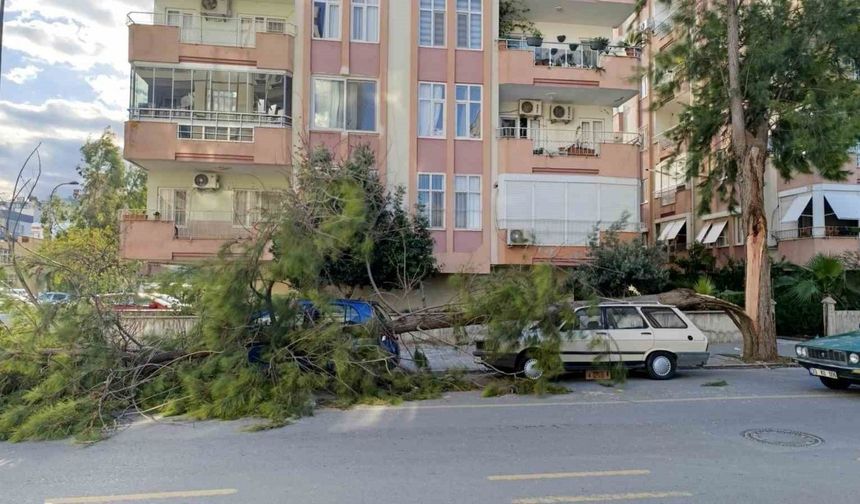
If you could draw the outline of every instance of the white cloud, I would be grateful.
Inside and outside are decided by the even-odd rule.
[[[87,77],[86,80],[96,94],[101,102],[112,109],[117,110],[123,110],[127,108],[129,100],[130,86],[129,80],[125,75],[121,76],[101,74],[90,77]]]
[[[122,122],[124,118],[124,112],[110,109],[99,103],[66,100],[62,99],[51,99],[39,105],[13,103],[6,101],[0,101],[0,147],[18,147],[39,142],[43,140],[77,140],[82,142],[95,133],[110,125]]]
[[[8,80],[19,85],[36,78],[38,74],[43,70],[35,65],[29,65],[27,66],[14,68],[8,71],[4,77]]]

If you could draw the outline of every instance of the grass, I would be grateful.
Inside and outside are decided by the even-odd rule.
[[[701,386],[704,387],[724,387],[728,385],[728,383],[724,380],[719,380],[717,381],[707,382],[702,384]]]

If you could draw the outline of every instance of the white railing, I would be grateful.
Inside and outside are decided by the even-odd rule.
[[[500,39],[506,49],[513,50],[532,51],[535,66],[543,66],[569,68],[586,68],[595,69],[599,67],[601,57],[608,56],[639,56],[641,51],[637,48],[628,48],[618,45],[609,46],[604,52],[593,49],[586,43],[576,44],[545,42],[539,47],[528,46],[525,39]]]
[[[779,241],[820,238],[860,238],[860,228],[853,226],[819,226],[817,227],[798,227],[773,231],[773,236]]]
[[[174,239],[229,239],[248,238],[252,237],[261,224],[266,223],[266,212],[260,209],[251,209],[244,211],[204,211],[165,209],[150,209],[146,210],[123,210],[120,214],[121,222],[131,222],[140,221],[160,223],[172,223],[174,228]]]
[[[533,141],[533,154],[537,155],[560,156],[599,156],[602,144],[616,144],[639,145],[641,141],[640,133],[633,132],[608,132],[578,133],[574,130],[530,129],[515,127],[501,127],[496,130],[499,139],[526,138]]]
[[[253,142],[254,138],[253,127],[290,127],[292,123],[292,117],[284,115],[283,109],[275,114],[198,111],[186,109],[148,108],[137,107],[129,109],[129,119],[140,121],[162,121],[179,123],[178,134],[179,138],[207,140],[219,140]],[[225,131],[228,138],[221,138],[220,131]],[[230,132],[238,132],[233,136]],[[206,134],[211,131],[212,135]]]
[[[182,43],[230,46],[237,47],[256,47],[256,33],[275,33],[295,35],[296,31],[295,25],[288,22],[286,17],[252,16],[229,17],[203,14],[178,10],[174,11],[169,10],[164,13],[140,12],[130,12],[127,17],[129,25],[151,25],[174,26],[180,29],[180,39]]]
[[[606,231],[614,224],[610,222],[605,222],[574,220],[540,219],[503,219],[498,221],[498,228],[507,230],[509,234],[516,229],[522,231],[526,243],[514,243],[514,245],[559,246],[584,246],[588,245],[590,238],[595,235],[595,231]],[[642,224],[638,222],[627,222],[620,231],[625,232],[642,232],[643,228]]]

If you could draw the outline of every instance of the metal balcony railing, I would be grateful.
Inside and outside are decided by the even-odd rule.
[[[167,224],[173,224],[175,239],[218,239],[222,240],[246,238],[252,237],[258,228],[267,221],[268,212],[262,209],[250,209],[239,211],[203,211],[168,209],[150,209],[146,210],[123,210],[120,214],[121,221],[126,223],[133,222],[147,222]]]
[[[860,247],[860,227],[848,226],[817,226],[815,227],[802,227],[778,230],[771,232],[777,241],[782,241],[819,238],[852,238],[857,239]]]
[[[209,15],[185,11],[168,9],[165,13],[139,12],[132,12],[127,15],[128,25],[150,25],[173,26],[180,28],[180,39],[181,43],[229,46],[236,47],[256,47],[256,33],[277,33],[291,35],[295,35],[297,28],[284,17],[260,16],[250,16],[228,17],[216,15]]]
[[[524,138],[532,140],[533,144],[533,154],[537,155],[558,156],[599,156],[602,144],[616,144],[639,145],[642,137],[636,132],[606,132],[578,133],[574,130],[534,129],[526,129],[514,126],[497,128],[497,135],[499,139]]]
[[[278,114],[223,112],[202,111],[186,109],[156,108],[148,108],[138,107],[129,109],[129,119],[135,121],[151,121],[174,122],[179,123],[179,138],[234,141],[253,142],[254,138],[253,127],[290,127],[293,119],[280,110]]]
[[[574,44],[545,42],[539,47],[529,46],[524,39],[500,39],[506,49],[513,50],[531,51],[533,53],[535,66],[546,66],[551,67],[595,69],[599,67],[601,57],[608,56],[639,56],[640,52],[638,48],[630,48],[633,54],[628,54],[628,49],[621,46],[611,46],[605,51],[598,51],[585,44]],[[570,48],[575,45],[575,49]]]
[[[541,219],[500,219],[498,223],[498,228],[507,230],[509,243],[513,245],[556,246],[588,246],[589,239],[596,234],[599,240],[599,233],[608,230],[614,223],[608,222],[573,220]],[[643,225],[638,222],[629,222],[622,227],[621,232],[643,232]],[[523,236],[524,242],[511,243],[512,231],[522,231],[518,236]]]

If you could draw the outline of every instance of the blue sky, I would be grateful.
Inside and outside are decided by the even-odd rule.
[[[45,197],[56,184],[75,179],[80,158],[79,149],[87,138],[99,135],[105,127],[111,127],[121,139],[128,98],[128,77],[126,16],[128,12],[152,10],[152,0],[7,0],[3,45],[2,76],[0,82],[0,195],[9,195],[20,165],[37,144],[41,141],[42,177],[35,194]]]

